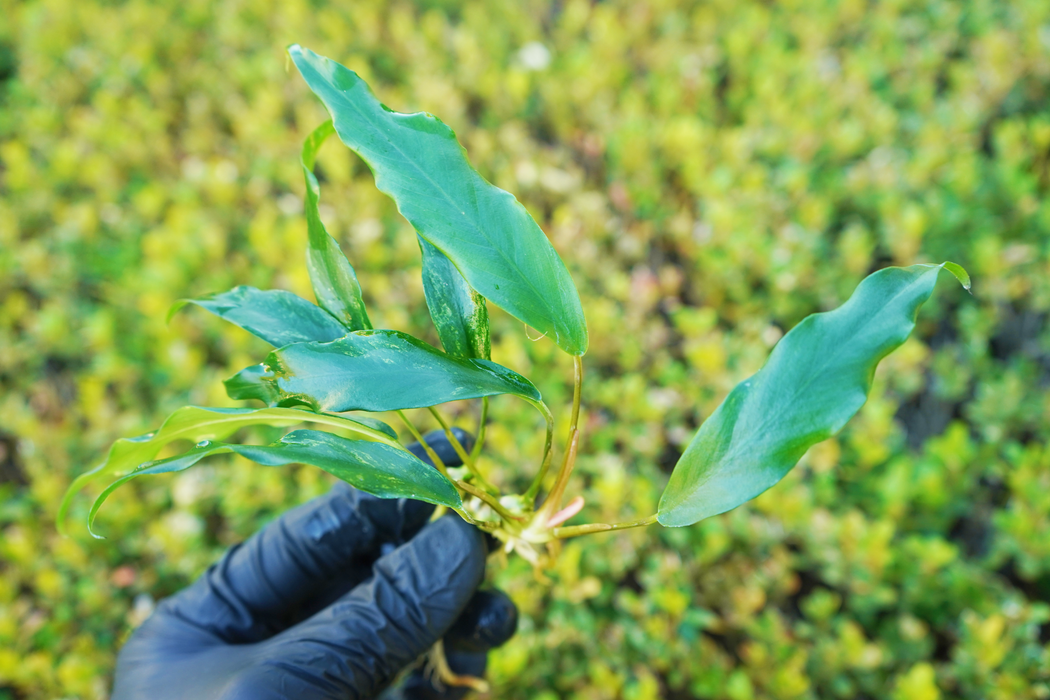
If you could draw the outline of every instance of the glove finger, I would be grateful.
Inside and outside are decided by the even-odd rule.
[[[265,664],[279,667],[296,676],[303,686],[325,697],[374,697],[378,691],[387,686],[403,668],[417,659],[448,631],[470,600],[484,575],[486,550],[481,533],[456,516],[448,516],[430,524],[411,541],[376,561],[373,577],[318,614],[265,643]]]
[[[518,609],[505,593],[497,589],[477,591],[464,611],[445,635],[445,643],[446,649],[468,652],[485,652],[502,645],[511,638],[516,631],[518,622]]]
[[[305,618],[368,577],[385,544],[406,542],[425,525],[434,508],[431,504],[405,499],[382,499],[360,492],[341,482],[327,494],[282,515],[244,543],[233,547],[191,587],[162,603],[160,611],[190,622],[228,643],[247,643],[263,640]],[[423,438],[448,464],[457,464],[453,449],[442,431],[433,431]],[[407,448],[429,464],[421,445],[415,443]],[[461,430],[459,440],[472,443],[470,436]],[[312,601],[320,595],[321,605]]]

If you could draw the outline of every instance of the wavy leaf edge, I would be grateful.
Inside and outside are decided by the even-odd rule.
[[[836,309],[807,316],[779,341],[760,371],[739,383],[701,426],[678,462],[661,497],[657,515],[658,522],[664,526],[679,527],[694,524],[705,518],[728,511],[756,497],[778,483],[795,465],[809,447],[833,436],[855,415],[867,400],[876,365],[890,353],[906,341],[914,329],[919,309],[932,294],[938,273],[943,269],[951,273],[966,290],[970,292],[970,277],[963,267],[951,262],[938,264],[919,264],[906,268],[892,267],[877,271],[863,280],[847,301]],[[870,280],[875,281],[884,276],[914,270],[918,275],[908,286],[921,282],[929,270],[935,272],[927,290],[920,291],[911,314],[904,324],[908,329],[897,343],[891,334],[883,343],[887,349],[873,353],[868,374],[861,383],[863,391],[856,406],[837,417],[825,417],[826,427],[809,425],[810,431],[793,437],[802,442],[788,451],[789,465],[773,479],[754,470],[759,475],[735,473],[724,475],[715,472],[718,462],[733,445],[736,427],[753,385],[764,386],[766,370],[777,371],[780,357],[795,350],[793,343],[804,343],[807,339],[803,334],[820,319],[841,320],[835,314],[846,309]],[[682,514],[688,509],[688,501],[703,487],[712,485],[712,471],[723,500],[707,507],[692,507],[692,514]],[[728,494],[723,483],[728,479],[746,480],[745,476],[754,482],[747,491],[750,495]],[[687,461],[701,444],[708,448],[696,457],[702,466],[704,460],[712,460],[703,478],[687,473],[703,469]],[[680,485],[691,477],[694,479],[693,490],[688,492]],[[777,449],[768,448],[772,457],[776,457]],[[791,440],[784,440],[783,451]],[[832,409],[825,412],[832,415],[836,412]],[[882,313],[884,306],[875,313]]]

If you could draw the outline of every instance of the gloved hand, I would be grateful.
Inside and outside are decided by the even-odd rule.
[[[417,501],[377,499],[339,482],[328,494],[283,515],[244,543],[233,547],[192,586],[161,602],[151,617],[133,634],[118,656],[113,700],[321,700],[373,698],[442,637],[451,669],[458,674],[480,676],[484,672],[486,651],[505,642],[514,632],[518,613],[507,597],[498,591],[475,591],[484,577],[486,546],[482,533],[452,514],[427,524],[434,506]],[[420,667],[383,698],[411,700],[460,698],[466,693],[462,688],[436,688]],[[445,436],[436,431],[424,437],[448,465],[459,464]],[[420,444],[408,448],[428,463]]]

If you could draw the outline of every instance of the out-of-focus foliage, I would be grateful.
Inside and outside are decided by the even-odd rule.
[[[936,295],[922,314],[916,336],[882,364],[872,398],[843,434],[814,448],[784,482],[750,504],[692,527],[597,535],[567,543],[550,588],[536,585],[522,561],[493,573],[524,613],[520,633],[491,660],[495,698],[561,698],[1046,698],[1050,676],[1050,332],[1050,5],[1045,0],[892,2],[408,2],[0,0],[0,698],[104,698],[117,646],[157,599],[185,585],[222,551],[286,508],[326,490],[330,480],[314,468],[263,469],[240,460],[134,484],[114,495],[98,525],[111,539],[94,543],[81,526],[88,498],[75,504],[72,538],[58,538],[51,521],[71,477],[96,464],[114,438],[145,432],[182,404],[228,405],[220,380],[265,355],[263,342],[198,312],[163,321],[173,301],[244,284],[309,295],[299,145],[326,115],[283,58],[286,44],[298,41],[357,70],[392,108],[436,113],[455,130],[484,176],[523,199],[563,255],[582,294],[591,337],[579,474],[589,504],[579,522],[649,515],[684,442],[734,384],[758,369],[775,341],[806,314],[839,305],[865,274],[887,264],[956,260],[973,273],[975,297]],[[437,337],[428,325],[416,238],[358,160],[333,140],[321,149],[322,217],[357,269],[374,325]],[[493,359],[534,379],[564,422],[572,362],[547,339],[530,343],[518,322],[492,308]],[[497,480],[534,468],[544,438],[532,409],[512,398],[494,400],[487,464]],[[470,428],[472,407],[461,406],[459,424]]]

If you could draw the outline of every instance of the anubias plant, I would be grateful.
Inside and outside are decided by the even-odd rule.
[[[138,476],[183,471],[209,456],[233,452],[264,465],[312,464],[377,497],[419,499],[452,509],[542,569],[554,558],[561,538],[651,524],[685,526],[736,507],[778,483],[811,446],[834,435],[865,403],[878,362],[908,338],[921,305],[930,297],[941,268],[949,271],[969,290],[968,273],[952,262],[883,269],[865,278],[847,302],[834,311],[810,315],[783,337],[759,372],[736,386],[702,426],[676,465],[654,515],[632,522],[565,525],[584,505],[579,495],[562,507],[580,442],[579,411],[588,334],[579,295],[563,262],[530,214],[511,194],[488,183],[472,167],[450,128],[428,113],[402,114],[384,107],[355,72],[297,45],[289,48],[290,58],[332,116],[306,139],[300,159],[306,183],[307,263],[317,305],[285,291],[264,291],[244,286],[175,305],[194,304],[266,340],[275,348],[262,363],[248,367],[224,382],[230,398],[260,400],[266,408],[181,408],[155,432],[115,442],[103,464],[75,479],[60,508],[60,525],[76,492],[91,481],[116,477],[89,509],[89,530],[103,501],[119,486]],[[444,351],[398,330],[372,329],[355,272],[318,215],[319,185],[312,168],[318,148],[333,133],[371,167],[378,188],[390,196],[418,234],[425,298]],[[487,301],[546,335],[575,360],[574,392],[568,433],[558,468],[546,489],[553,452],[553,418],[535,386],[522,375],[491,361]],[[489,396],[516,395],[536,408],[546,422],[545,447],[531,484],[523,493],[505,494],[478,469],[477,457],[483,445]],[[432,468],[403,447],[388,424],[353,412],[397,411],[416,440],[421,436],[402,411],[427,407],[442,426],[464,466],[450,469],[428,448]],[[436,406],[462,399],[481,399],[477,441],[468,451]],[[250,424],[288,427],[305,423],[315,428],[294,430],[270,445],[231,444],[221,441]],[[163,447],[180,439],[197,443],[182,455],[156,460]]]

